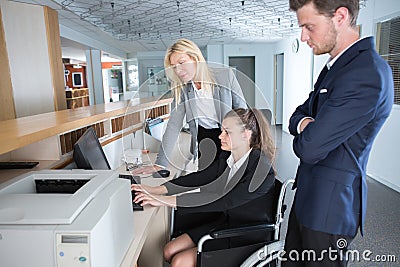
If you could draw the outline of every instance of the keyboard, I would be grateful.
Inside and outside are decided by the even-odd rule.
[[[129,174],[119,174],[119,178],[127,179],[130,180],[131,184],[140,184],[140,176],[136,176]],[[143,206],[141,206],[141,202],[137,203],[133,202],[133,201],[135,197],[135,191],[131,191],[131,196],[133,208],[134,211],[138,211],[143,210]]]
[[[38,162],[33,162],[12,161],[8,162],[0,162],[0,169],[30,169],[38,165],[40,163]]]

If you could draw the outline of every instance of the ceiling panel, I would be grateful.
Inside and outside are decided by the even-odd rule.
[[[163,51],[178,38],[187,38],[193,40],[200,46],[211,44],[222,44],[268,42],[272,42],[300,33],[295,13],[288,10],[288,0],[152,0],[19,0],[49,6],[58,11],[60,24],[126,53],[136,53],[142,51]],[[360,0],[361,4],[365,6],[366,0]]]
[[[288,0],[265,1],[257,0],[238,1],[226,0],[182,0],[178,1],[164,0],[136,0],[132,1],[122,0],[103,1],[95,0],[53,0],[59,4],[62,10],[69,11],[75,14],[81,19],[109,33],[116,39],[132,41],[145,40],[157,41],[162,39],[173,40],[183,37],[191,39],[203,39],[211,41],[230,41],[235,39],[266,40],[277,40],[297,32],[295,13],[288,11]]]

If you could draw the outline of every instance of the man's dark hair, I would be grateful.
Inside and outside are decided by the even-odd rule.
[[[356,26],[356,21],[358,16],[359,10],[359,0],[289,0],[290,11],[291,10],[295,12],[306,4],[313,3],[316,8],[320,13],[320,14],[325,15],[329,17],[333,17],[334,13],[338,8],[343,7],[347,8],[351,17],[350,23],[352,27]]]

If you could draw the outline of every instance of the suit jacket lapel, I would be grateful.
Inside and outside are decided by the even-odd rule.
[[[247,159],[227,184],[227,181],[230,169],[226,163],[224,174],[220,176],[225,178],[221,179],[222,186],[222,190],[223,194],[227,194],[230,191],[239,183],[244,179],[251,179],[249,186],[249,191],[252,192],[256,190],[263,183],[271,169],[271,165],[265,164],[267,162],[261,159],[261,152],[257,149],[253,149],[250,153]]]
[[[218,187],[219,189],[218,191],[220,192],[224,192],[227,185],[229,173],[230,171],[230,169],[227,164],[226,167],[222,174],[221,173],[220,178],[219,180],[221,181]]]
[[[333,65],[329,73],[333,73],[340,70],[341,69],[356,57],[363,51],[365,50],[372,49],[374,46],[373,38],[371,37],[366,37],[368,38],[364,38],[351,46],[343,53]]]
[[[320,90],[320,86],[322,82],[326,76],[328,72],[328,69],[326,64],[323,69],[321,71],[315,84],[314,85],[314,90],[317,91],[318,91],[319,88]]]
[[[320,89],[327,83],[323,81],[329,81],[330,77],[335,77],[335,74],[347,64],[362,51],[368,49],[372,49],[370,48],[374,46],[372,37],[368,37],[361,40],[355,44],[350,47],[342,54],[328,71],[326,65],[323,69],[318,77],[317,81],[314,85],[314,92],[311,100],[310,101],[310,105],[309,107],[312,112],[311,116],[315,117],[316,113],[318,109],[318,98]]]
[[[230,169],[229,167],[225,168],[228,170],[225,182],[224,191],[224,192],[228,192],[233,189],[232,188],[236,186],[244,176],[245,172],[246,172],[249,161],[250,155],[245,162],[243,164],[237,171],[233,176],[228,183],[226,183],[229,173]]]
[[[314,92],[311,99],[310,104],[311,116],[314,117],[316,116],[318,104],[319,92],[322,81],[324,80],[328,72],[328,69],[326,65],[325,65],[318,77],[317,81],[314,85]]]

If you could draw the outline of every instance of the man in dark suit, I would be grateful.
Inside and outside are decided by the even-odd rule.
[[[315,55],[329,53],[330,59],[320,74],[309,97],[302,105],[298,106],[290,118],[289,131],[294,136],[293,145],[294,152],[301,160],[297,171],[296,182],[297,189],[293,207],[290,215],[285,247],[287,261],[283,262],[283,266],[347,266],[346,253],[348,246],[357,233],[359,226],[362,233],[367,201],[366,167],[373,140],[389,115],[393,104],[393,79],[390,67],[375,51],[372,37],[360,38],[356,24],[359,8],[359,0],[289,0],[291,10],[296,12],[299,24],[302,29],[301,40],[305,42],[312,48]],[[290,251],[297,251],[300,257],[288,257],[298,255]]]

